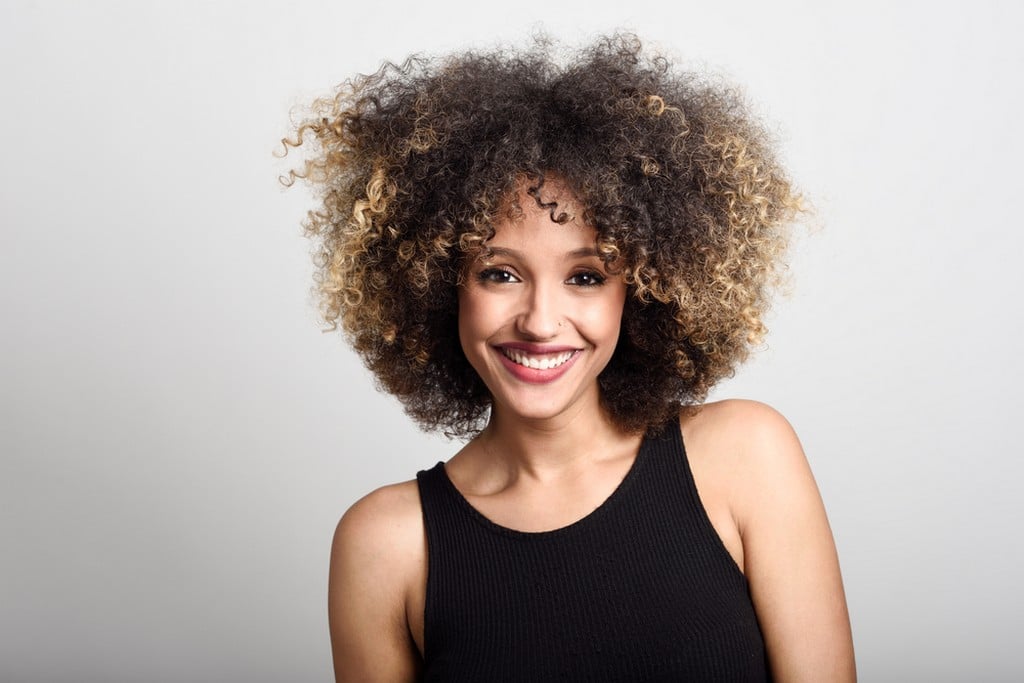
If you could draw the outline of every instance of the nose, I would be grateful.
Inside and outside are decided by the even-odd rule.
[[[543,340],[554,338],[558,333],[562,319],[559,293],[556,288],[540,284],[532,284],[524,294],[521,309],[516,321],[518,331],[529,339]]]

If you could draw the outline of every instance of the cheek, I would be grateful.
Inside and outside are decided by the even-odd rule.
[[[595,315],[596,322],[602,329],[603,335],[615,337],[617,339],[621,325],[624,308],[626,292],[624,286],[616,288],[615,292],[610,292],[608,297],[602,301],[602,305]]]

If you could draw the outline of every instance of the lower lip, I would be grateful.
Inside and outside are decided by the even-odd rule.
[[[575,351],[569,359],[557,367],[545,369],[534,369],[519,364],[511,360],[499,349],[494,349],[507,370],[517,379],[524,382],[534,384],[546,384],[556,380],[566,373],[580,355],[580,351]]]

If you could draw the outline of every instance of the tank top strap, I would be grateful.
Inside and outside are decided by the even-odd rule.
[[[452,485],[445,471],[443,462],[439,462],[430,469],[419,471],[416,475],[425,527],[427,533],[428,543],[432,540],[436,543],[451,532],[451,528],[465,513],[458,493],[452,489]]]
[[[702,509],[683,440],[679,423],[676,418],[648,432],[644,443],[649,453],[650,465],[647,469],[646,477],[660,487],[669,485],[676,489],[673,499],[677,501],[680,497],[690,505],[695,505]]]

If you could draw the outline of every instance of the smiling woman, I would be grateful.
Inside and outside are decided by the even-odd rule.
[[[462,351],[489,391],[494,416],[507,411],[523,419],[564,420],[581,412],[600,412],[598,378],[610,360],[617,343],[627,287],[620,274],[610,275],[596,248],[596,231],[573,216],[556,225],[549,210],[537,205],[523,187],[517,203],[520,216],[506,217],[495,225],[495,234],[481,253],[470,255],[463,286],[458,289],[458,328]],[[560,208],[573,204],[563,184],[548,182],[545,187]]]
[[[328,610],[338,681],[454,681],[853,680],[852,644],[836,553],[820,498],[798,441],[786,421],[769,407],[744,400],[702,404],[709,388],[732,371],[765,332],[761,320],[789,221],[800,204],[763,135],[732,91],[673,68],[661,56],[646,56],[635,36],[610,36],[561,63],[544,41],[526,52],[466,53],[434,61],[416,58],[344,84],[333,98],[318,101],[287,146],[312,150],[295,177],[311,180],[324,200],[305,225],[319,246],[319,280],[325,320],[343,329],[372,372],[422,426],[470,438],[460,452],[409,481],[380,488],[353,505],[338,524],[332,554]]]

